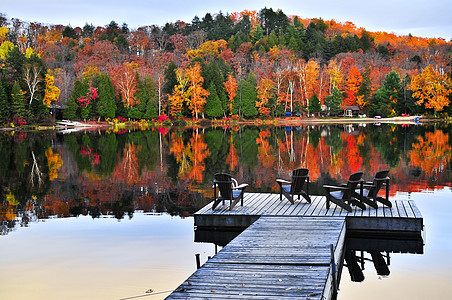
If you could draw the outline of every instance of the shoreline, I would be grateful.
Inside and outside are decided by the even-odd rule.
[[[242,121],[236,120],[201,120],[175,121],[170,124],[160,123],[154,122],[154,124],[149,123],[148,128],[166,127],[215,126],[259,125],[292,125],[290,126],[305,125],[336,124],[403,124],[416,125],[429,122],[449,122],[452,120],[446,119],[424,119],[420,116],[411,116],[409,117],[397,117],[376,119],[374,118],[297,118],[294,117],[266,120],[259,119]],[[53,125],[32,125],[25,127],[0,127],[0,131],[10,132],[13,131],[55,131],[68,133],[86,130],[108,129],[116,126],[115,124],[104,122],[96,122],[92,121],[88,122],[62,120],[57,122]],[[131,127],[138,125],[131,123],[119,123],[118,126]]]

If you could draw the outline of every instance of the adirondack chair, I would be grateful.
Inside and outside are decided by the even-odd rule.
[[[389,207],[392,207],[392,203],[389,200],[389,179],[388,175],[390,170],[384,170],[382,171],[378,171],[375,176],[372,182],[366,182],[365,181],[362,196],[360,191],[356,190],[353,196],[359,199],[364,203],[368,204],[368,205],[377,209],[378,207],[377,201]],[[386,198],[377,195],[384,184],[386,188]]]
[[[214,181],[214,200],[213,204],[212,209],[215,209],[222,201],[225,205],[225,200],[230,200],[229,210],[232,210],[241,199],[241,204],[243,207],[243,195],[246,188],[249,184],[244,184],[238,185],[237,181],[228,174],[224,173],[216,173]],[[217,187],[219,192],[217,194]]]
[[[293,170],[292,177],[291,181],[287,181],[282,179],[276,179],[276,180],[280,187],[280,200],[282,200],[282,194],[294,205],[294,196],[297,195],[300,200],[300,195],[304,197],[311,204],[311,200],[309,196],[309,176],[308,174],[309,170],[305,168],[300,168]],[[302,190],[304,185],[306,181],[306,191]]]
[[[364,204],[354,198],[355,194],[355,190],[360,183],[362,192],[363,188],[361,178],[363,174],[362,172],[358,172],[350,175],[347,184],[340,186],[322,185],[325,189],[326,193],[326,206],[328,210],[330,207],[330,201],[350,212],[352,211],[351,205],[355,205],[365,210],[366,208]]]

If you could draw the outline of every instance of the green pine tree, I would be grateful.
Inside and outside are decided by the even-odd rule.
[[[239,116],[247,118],[252,118],[258,115],[258,111],[256,107],[257,97],[256,86],[257,88],[257,80],[253,72],[251,72],[246,80],[241,80],[238,85],[238,89],[235,103],[234,104],[234,112],[239,114]]]
[[[12,89],[11,95],[12,103],[11,108],[11,112],[13,117],[19,117],[24,119],[26,118],[26,114],[25,101],[23,93],[18,83],[19,82],[15,82]]]
[[[223,114],[222,104],[216,90],[215,85],[212,81],[208,90],[210,94],[209,95],[206,100],[205,108],[207,116],[213,118],[217,118],[222,116]]]
[[[337,87],[334,87],[331,95],[327,96],[325,100],[325,105],[327,106],[329,115],[336,115],[340,114],[341,110],[341,105],[343,97],[340,91]]]
[[[313,114],[319,114],[321,111],[321,104],[316,94],[313,94],[309,100],[309,108],[308,108],[310,113]]]
[[[116,99],[114,87],[109,76],[105,74],[101,74],[99,77],[98,91],[97,110],[97,115],[102,118],[106,119],[107,118],[114,118],[116,110],[116,103],[115,99]]]
[[[144,119],[148,119],[148,120],[157,118],[158,116],[158,108],[157,99],[155,91],[155,85],[154,80],[150,77],[145,77],[143,80],[142,84],[142,88],[139,93],[145,95],[145,96],[146,97],[140,96],[140,100],[143,97],[145,100],[145,108],[143,116]]]
[[[10,111],[10,107],[7,95],[5,90],[3,86],[2,80],[0,80],[0,122],[2,122],[3,123],[8,121],[9,119]]]
[[[379,90],[375,94],[371,101],[370,109],[369,114],[372,116],[378,115],[382,117],[386,117],[396,115],[397,113],[396,109],[401,109],[397,107],[397,102],[403,102],[403,91],[400,78],[397,72],[391,71],[386,75],[385,80]]]

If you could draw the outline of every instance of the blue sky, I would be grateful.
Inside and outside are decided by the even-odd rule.
[[[25,21],[33,21],[47,24],[58,24],[76,26],[82,26],[87,22],[96,26],[104,26],[113,20],[120,24],[127,23],[131,29],[147,25],[163,25],[167,22],[174,22],[178,20],[190,22],[196,14],[201,19],[207,12],[214,14],[221,11],[225,14],[246,9],[258,11],[264,7],[283,10],[287,15],[297,15],[303,18],[310,18],[321,17],[326,20],[334,19],[340,22],[350,21],[359,27],[363,27],[370,31],[380,31],[393,32],[397,34],[410,34],[423,37],[442,37],[448,41],[452,39],[452,19],[450,15],[452,8],[452,0],[433,0],[427,1],[413,0],[409,1],[379,0],[368,1],[356,0],[348,0],[338,1],[334,0],[260,1],[253,0],[247,1],[230,0],[226,1],[174,0],[170,1],[150,0],[107,1],[103,0],[0,0],[0,11],[6,14],[8,18],[18,18]]]

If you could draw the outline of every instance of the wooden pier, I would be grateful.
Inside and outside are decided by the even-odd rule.
[[[332,293],[333,272],[330,245],[333,245],[334,261],[340,261],[345,237],[345,219],[341,217],[326,218],[322,217],[303,218],[299,217],[288,218],[284,217],[262,217],[226,246],[216,255],[208,261],[170,295],[167,299],[199,299],[232,298],[275,299],[291,299],[295,298],[310,299],[319,299]]]
[[[326,209],[326,198],[323,196],[311,196],[312,203],[308,203],[304,200],[296,201],[294,205],[284,198],[281,202],[279,194],[261,193],[246,193],[243,206],[237,205],[231,212],[226,205],[218,207],[213,211],[210,204],[206,206],[194,214],[195,224],[196,228],[210,228],[214,227],[237,228],[246,228],[262,216],[273,216],[328,217],[345,217],[347,221],[346,225],[348,230],[368,230],[412,232],[421,232],[423,229],[423,219],[421,214],[414,201],[408,200],[398,200],[390,199],[393,204],[392,208],[380,206],[377,210],[368,206],[366,210],[355,207],[351,213],[332,203],[330,209]]]
[[[227,298],[256,299],[334,299],[337,276],[334,262],[341,264],[343,260],[346,234],[350,232],[372,232],[404,234],[421,238],[423,227],[423,218],[413,201],[392,200],[393,208],[381,207],[377,209],[367,207],[366,211],[358,208],[348,212],[332,204],[330,209],[326,209],[326,199],[322,196],[313,196],[310,204],[303,200],[292,204],[284,198],[281,202],[278,194],[246,193],[243,206],[237,206],[230,212],[225,204],[212,211],[210,204],[195,213],[195,241],[214,242],[208,234],[216,231],[244,230],[177,288],[167,299],[222,299]],[[196,237],[197,232],[202,234]]]

